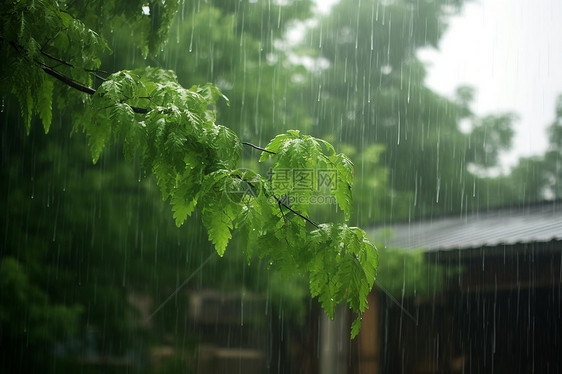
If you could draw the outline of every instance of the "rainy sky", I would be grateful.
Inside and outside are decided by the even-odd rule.
[[[514,139],[513,152],[502,159],[511,166],[519,156],[543,153],[547,146],[547,136],[545,130],[554,118],[555,99],[562,91],[562,22],[562,1],[552,0],[527,1],[523,0],[481,0],[467,3],[464,7],[462,14],[451,19],[449,28],[440,43],[440,51],[424,51],[420,54],[421,60],[429,62],[427,82],[429,86],[442,94],[451,95],[458,84],[467,84],[476,88],[477,92],[474,108],[476,113],[482,115],[499,111],[515,111],[521,119],[515,124],[516,135]]]
[[[422,50],[419,55],[421,60],[427,63],[428,74],[427,79],[428,86],[439,93],[451,97],[459,85],[473,86],[477,91],[473,108],[476,114],[483,115],[505,111],[512,111],[518,114],[520,120],[514,124],[516,133],[513,143],[513,150],[502,158],[504,165],[513,166],[519,157],[543,153],[548,142],[545,130],[554,118],[555,99],[562,91],[562,28],[562,0],[475,0],[465,3],[460,15],[449,18],[449,28],[441,40],[439,50],[430,49]],[[336,0],[317,0],[319,10],[325,13]]]

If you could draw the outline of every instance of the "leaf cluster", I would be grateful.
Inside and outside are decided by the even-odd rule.
[[[28,132],[34,115],[41,118],[45,132],[49,131],[52,118],[53,82],[45,73],[46,69],[52,72],[55,68],[60,72],[65,74],[69,82],[82,82],[86,85],[92,84],[92,78],[89,72],[99,68],[100,62],[99,56],[108,50],[106,41],[95,32],[87,28],[80,20],[67,13],[55,0],[40,0],[36,1],[14,1],[0,10],[0,58],[3,62],[0,66],[0,96],[13,94],[20,102],[21,114]],[[59,56],[65,56],[66,60],[62,60]]]
[[[274,179],[286,170],[313,171],[326,171],[325,177],[330,179],[327,188],[335,198],[338,205],[345,215],[345,219],[349,220],[351,213],[351,195],[353,164],[344,154],[336,154],[334,147],[325,140],[306,135],[301,135],[298,130],[290,130],[285,134],[277,135],[266,147],[267,152],[263,152],[260,161],[265,161],[271,158],[275,161],[275,165],[271,172]],[[297,192],[308,197],[321,187],[319,178],[313,178],[310,185],[303,186],[308,188],[299,188],[293,174],[293,183],[273,183],[272,192],[278,196],[289,196]],[[302,214],[308,214],[308,204],[295,204]]]
[[[145,171],[154,174],[164,200],[170,201],[178,227],[197,209],[219,256],[223,255],[236,228],[244,240],[248,261],[256,257],[267,259],[270,265],[281,270],[286,277],[308,273],[311,295],[317,296],[328,315],[332,317],[335,305],[345,300],[359,317],[367,306],[366,297],[373,285],[377,266],[377,252],[361,229],[341,224],[316,224],[308,216],[312,195],[319,185],[311,184],[312,191],[297,191],[296,185],[282,186],[275,180],[283,170],[330,171],[332,176],[326,188],[335,199],[347,223],[351,213],[352,163],[344,154],[337,154],[333,146],[326,141],[291,130],[274,138],[267,146],[259,160],[273,160],[272,179],[238,167],[242,143],[232,130],[216,123],[216,106],[219,99],[228,101],[214,85],[208,84],[186,88],[180,85],[173,71],[150,67],[134,70],[124,70],[110,75],[95,89],[88,87],[93,82],[90,73],[99,67],[97,55],[107,49],[105,41],[53,1],[17,2],[2,14],[2,21],[9,19],[9,25],[2,30],[2,52],[18,75],[10,74],[8,69],[2,68],[0,80],[19,100],[22,113],[28,132],[33,114],[39,115],[47,132],[50,126],[54,84],[49,75],[86,94],[79,96],[82,110],[74,113],[74,132],[86,132],[93,163],[97,162],[104,147],[113,142],[122,144],[126,159],[140,154]],[[352,328],[352,337],[358,333],[360,322],[358,317]],[[299,194],[301,198],[294,204],[287,199]],[[20,22],[20,33],[11,31]],[[65,61],[57,58],[66,54],[70,54]],[[37,7],[27,11],[31,2]],[[47,24],[45,33],[41,26]]]
[[[127,25],[127,31],[131,42],[138,48],[144,57],[155,55],[166,41],[170,25],[177,11],[179,1],[175,0],[130,0],[124,1],[112,0],[96,1],[63,1],[66,11],[83,21],[87,27],[97,31],[104,35],[110,35],[115,31],[123,29],[123,25]]]
[[[237,168],[242,143],[231,130],[215,123],[214,107],[221,94],[213,85],[185,89],[178,84],[173,72],[154,68],[133,71],[123,71],[113,75],[99,87],[85,116],[78,124],[88,135],[93,161],[97,160],[104,146],[113,140],[125,144],[126,157],[132,157],[135,151],[142,153],[144,167],[155,175],[164,199],[170,199],[176,223],[179,227],[198,206],[202,221],[218,254],[223,255],[232,236],[232,231],[238,228],[246,243],[248,262],[254,257],[265,258],[288,277],[308,273],[311,295],[317,296],[328,315],[333,316],[334,305],[346,300],[353,311],[361,315],[367,306],[366,297],[373,285],[377,264],[377,253],[362,230],[344,225],[325,224],[317,225],[308,218],[309,201],[302,199],[296,204],[289,204],[279,197],[295,194],[295,186],[277,186],[274,178],[267,179],[253,172]],[[273,176],[282,169],[297,170],[334,170],[334,188],[329,188],[347,220],[351,210],[352,163],[345,155],[336,153],[332,145],[325,141],[291,130],[274,138],[262,153],[261,162],[271,158],[275,162]],[[143,113],[135,113],[134,107],[143,103],[147,104]],[[360,319],[353,326],[352,335],[358,334]],[[307,224],[314,226],[313,230],[307,230]]]

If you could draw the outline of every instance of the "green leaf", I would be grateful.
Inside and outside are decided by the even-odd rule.
[[[233,221],[238,217],[242,207],[234,203],[229,199],[228,195],[224,193],[224,185],[229,182],[230,177],[228,172],[224,170],[220,170],[206,176],[203,182],[203,188],[200,192],[200,201],[202,205],[201,211],[202,221],[207,229],[209,240],[213,243],[218,254],[223,256],[228,243],[232,236],[231,231],[234,226]]]
[[[354,339],[358,334],[360,330],[361,324],[361,317],[357,317],[352,323],[351,330],[351,339]]]
[[[94,164],[98,161],[102,151],[105,145],[110,141],[111,137],[111,129],[109,121],[103,121],[95,122],[89,126],[87,130],[88,134],[88,144],[91,152],[92,160]]]
[[[228,98],[224,95],[221,92],[217,87],[209,83],[202,86],[196,91],[200,94],[207,100],[208,104],[213,106],[217,103],[219,99],[224,99],[228,105],[230,104]]]
[[[193,169],[189,169],[180,177],[177,178],[176,188],[172,191],[171,205],[174,212],[173,216],[178,227],[180,227],[187,218],[187,217],[191,215],[195,208],[197,203],[197,195],[201,187],[199,183],[201,178],[196,175]]]
[[[352,205],[352,195],[353,173],[353,164],[344,154],[340,154],[330,157],[330,159],[337,172],[337,179],[336,188],[332,190],[332,192],[339,206],[344,212],[346,220],[350,220]]]
[[[183,224],[187,217],[191,215],[195,208],[196,204],[196,200],[189,200],[178,194],[176,194],[171,198],[171,202],[173,213],[173,217],[175,220],[176,226],[179,227]]]
[[[217,134],[214,140],[214,146],[217,151],[219,159],[222,161],[222,164],[231,169],[235,168],[238,162],[240,156],[241,150],[241,143],[237,135],[233,131],[228,128],[224,126],[219,125],[217,130]]]
[[[33,99],[30,88],[25,89],[25,96],[19,98],[21,104],[22,110],[22,115],[24,119],[26,131],[29,136],[29,134],[31,125],[31,121],[33,113]]]
[[[209,239],[215,246],[216,251],[221,257],[223,256],[229,241],[232,237],[231,232],[233,226],[231,217],[230,217],[219,207],[214,206],[213,208],[203,210],[202,219],[203,223],[208,231]]]
[[[43,80],[42,84],[38,93],[37,102],[37,110],[42,121],[44,130],[47,135],[49,131],[52,119],[52,104],[53,82],[48,78]]]
[[[287,140],[295,138],[288,134],[280,134],[270,141],[268,145],[264,148],[273,153],[278,153],[280,148],[284,145]],[[271,157],[273,157],[274,156],[270,153],[266,152],[262,152],[261,156],[259,160],[260,162],[265,161]]]

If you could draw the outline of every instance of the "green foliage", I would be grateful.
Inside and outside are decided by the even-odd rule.
[[[345,225],[328,225],[322,225],[311,233],[311,239],[309,249],[311,253],[310,270],[310,289],[313,296],[317,296],[327,314],[333,319],[334,307],[343,300],[347,301],[353,311],[360,315],[364,312],[367,307],[366,296],[371,291],[375,279],[378,262],[378,255],[376,249],[368,240],[364,231],[356,227],[349,227]]]
[[[415,250],[402,250],[398,248],[384,248],[380,252],[381,265],[378,270],[377,284],[382,285],[385,291],[399,299],[416,297],[423,298],[430,298],[441,291],[447,286],[446,282],[453,276],[458,274],[462,269],[452,266],[447,266],[429,263],[426,259],[423,249]]]
[[[318,179],[313,179],[309,189],[301,188],[295,183],[281,183],[275,178],[286,170],[317,170],[334,171],[329,177],[333,177],[328,186],[330,191],[334,196],[340,208],[345,214],[345,219],[349,220],[351,213],[351,195],[353,164],[344,154],[336,154],[334,147],[324,140],[305,135],[301,136],[299,130],[290,130],[285,134],[276,136],[266,147],[267,152],[263,152],[260,161],[265,161],[271,157],[276,164],[272,171],[273,177],[273,187],[272,192],[277,196],[284,196],[299,193],[306,198],[310,197],[312,191],[318,190]],[[307,204],[296,204],[301,214],[308,214]]]
[[[179,227],[197,207],[209,238],[219,255],[223,256],[236,227],[246,241],[248,261],[255,257],[263,258],[289,278],[301,274],[309,274],[309,287],[312,295],[317,296],[328,315],[333,316],[333,307],[344,300],[359,317],[353,326],[352,336],[357,335],[360,318],[366,307],[366,296],[373,286],[378,262],[377,252],[360,229],[342,224],[316,224],[308,218],[311,192],[303,192],[305,198],[293,204],[284,200],[295,194],[296,186],[278,186],[274,178],[282,170],[331,170],[335,177],[328,186],[347,222],[350,218],[353,165],[345,155],[336,153],[334,147],[325,141],[291,130],[271,140],[260,160],[272,158],[275,163],[272,180],[237,168],[242,144],[234,131],[216,123],[216,101],[225,98],[215,86],[208,84],[183,88],[172,71],[152,67],[120,71],[104,79],[97,89],[89,88],[93,83],[91,72],[99,67],[101,53],[108,49],[105,40],[86,26],[103,22],[104,15],[116,13],[113,22],[121,16],[144,20],[141,4],[117,9],[118,2],[93,3],[83,6],[47,1],[20,1],[2,13],[1,51],[8,67],[16,69],[16,74],[2,67],[0,78],[2,86],[19,99],[21,112],[28,133],[34,113],[41,118],[45,131],[49,130],[52,117],[53,77],[70,87],[80,90],[82,94],[66,92],[59,104],[60,108],[79,109],[73,113],[74,130],[86,133],[93,163],[97,163],[103,150],[111,143],[123,144],[125,158],[132,159],[140,155],[145,172],[154,174],[164,200],[170,199],[176,223]],[[154,51],[167,27],[173,10],[172,2],[149,1],[150,22],[135,22],[138,27],[150,27],[148,41],[141,45],[142,52]],[[84,23],[69,15],[73,13],[86,15]],[[77,100],[63,101],[75,95]],[[250,191],[241,195],[234,192]],[[20,31],[12,32],[17,25]]]
[[[45,0],[43,1],[15,1],[0,10],[1,25],[0,38],[2,45],[0,49],[0,58],[3,62],[0,67],[0,96],[12,94],[20,101],[21,114],[28,133],[33,115],[38,115],[42,120],[45,131],[49,130],[52,116],[51,112],[53,93],[53,82],[42,70],[51,69],[55,66],[72,81],[81,81],[87,85],[92,82],[87,70],[98,69],[100,62],[99,56],[108,49],[106,41],[93,31],[89,29],[79,20],[74,18],[61,8],[56,1]],[[60,59],[61,55],[67,59],[63,63]]]
[[[31,282],[25,270],[17,260],[11,257],[3,257],[0,263],[0,286],[2,293],[0,300],[0,324],[5,327],[2,332],[8,335],[13,339],[24,341],[31,345],[41,344],[47,341],[68,336],[75,332],[78,319],[82,311],[78,305],[69,307],[62,304],[56,304],[51,302],[46,294]]]
[[[469,144],[467,151],[467,161],[482,167],[489,167],[499,164],[499,151],[509,149],[514,132],[510,125],[517,119],[515,115],[509,113],[500,115],[490,115],[475,121],[474,125],[470,133]]]
[[[520,158],[518,164],[512,168],[510,175],[495,181],[507,187],[503,189],[508,192],[507,198],[512,200],[534,201],[538,201],[546,199],[558,199],[562,198],[562,95],[558,95],[555,111],[555,117],[548,129],[549,141],[549,146],[544,155],[539,155]]]
[[[156,54],[167,39],[168,31],[178,7],[178,0],[129,0],[125,1],[113,0],[106,0],[102,1],[64,1],[63,3],[66,7],[66,11],[82,21],[89,28],[97,31],[103,35],[110,35],[116,30],[121,29],[123,25],[127,25],[126,32],[130,40],[141,52],[144,57]]]

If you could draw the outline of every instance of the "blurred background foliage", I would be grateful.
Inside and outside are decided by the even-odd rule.
[[[415,54],[423,46],[438,46],[449,16],[459,10],[463,1],[363,0],[340,0],[327,15],[315,14],[310,0],[262,1],[216,1],[180,1],[166,44],[161,49],[156,47],[163,36],[140,31],[152,27],[119,18],[99,29],[114,53],[102,57],[102,68],[109,72],[149,65],[173,69],[184,86],[213,82],[230,98],[230,107],[220,106],[217,121],[230,127],[245,141],[264,146],[275,135],[291,128],[328,140],[355,162],[354,211],[352,223],[364,227],[389,222],[562,197],[562,98],[558,100],[555,118],[550,128],[550,146],[545,155],[521,159],[508,175],[495,173],[501,152],[510,148],[516,113],[496,113],[480,118],[471,111],[472,88],[460,87],[455,98],[442,97],[424,85],[425,67]],[[303,279],[282,279],[259,261],[248,265],[243,251],[234,239],[223,260],[216,257],[196,214],[180,229],[175,226],[168,204],[163,203],[153,179],[144,175],[138,163],[125,162],[118,145],[106,150],[97,164],[92,164],[84,134],[71,134],[69,111],[56,110],[49,135],[43,134],[39,120],[33,124],[31,134],[27,136],[13,97],[2,97],[0,216],[2,235],[0,274],[0,363],[3,371],[18,372],[76,370],[99,372],[127,368],[142,372],[192,371],[202,333],[188,324],[189,305],[184,296],[195,290],[215,289],[239,295],[265,295],[264,319],[246,320],[276,336],[299,336],[315,311]],[[425,263],[422,253],[380,247],[379,284],[396,297],[430,295],[444,285],[452,269],[436,269]],[[115,14],[139,14],[148,5],[150,11],[173,11],[175,2],[115,2],[112,7],[68,7],[94,28]],[[271,373],[279,367],[291,368],[286,361],[291,347],[269,348],[268,363]],[[258,151],[243,150],[244,166],[257,170]],[[322,206],[314,213],[321,222],[337,215],[333,206]],[[159,361],[157,347],[170,347],[173,353]],[[301,40],[295,41],[291,30],[301,28]]]

